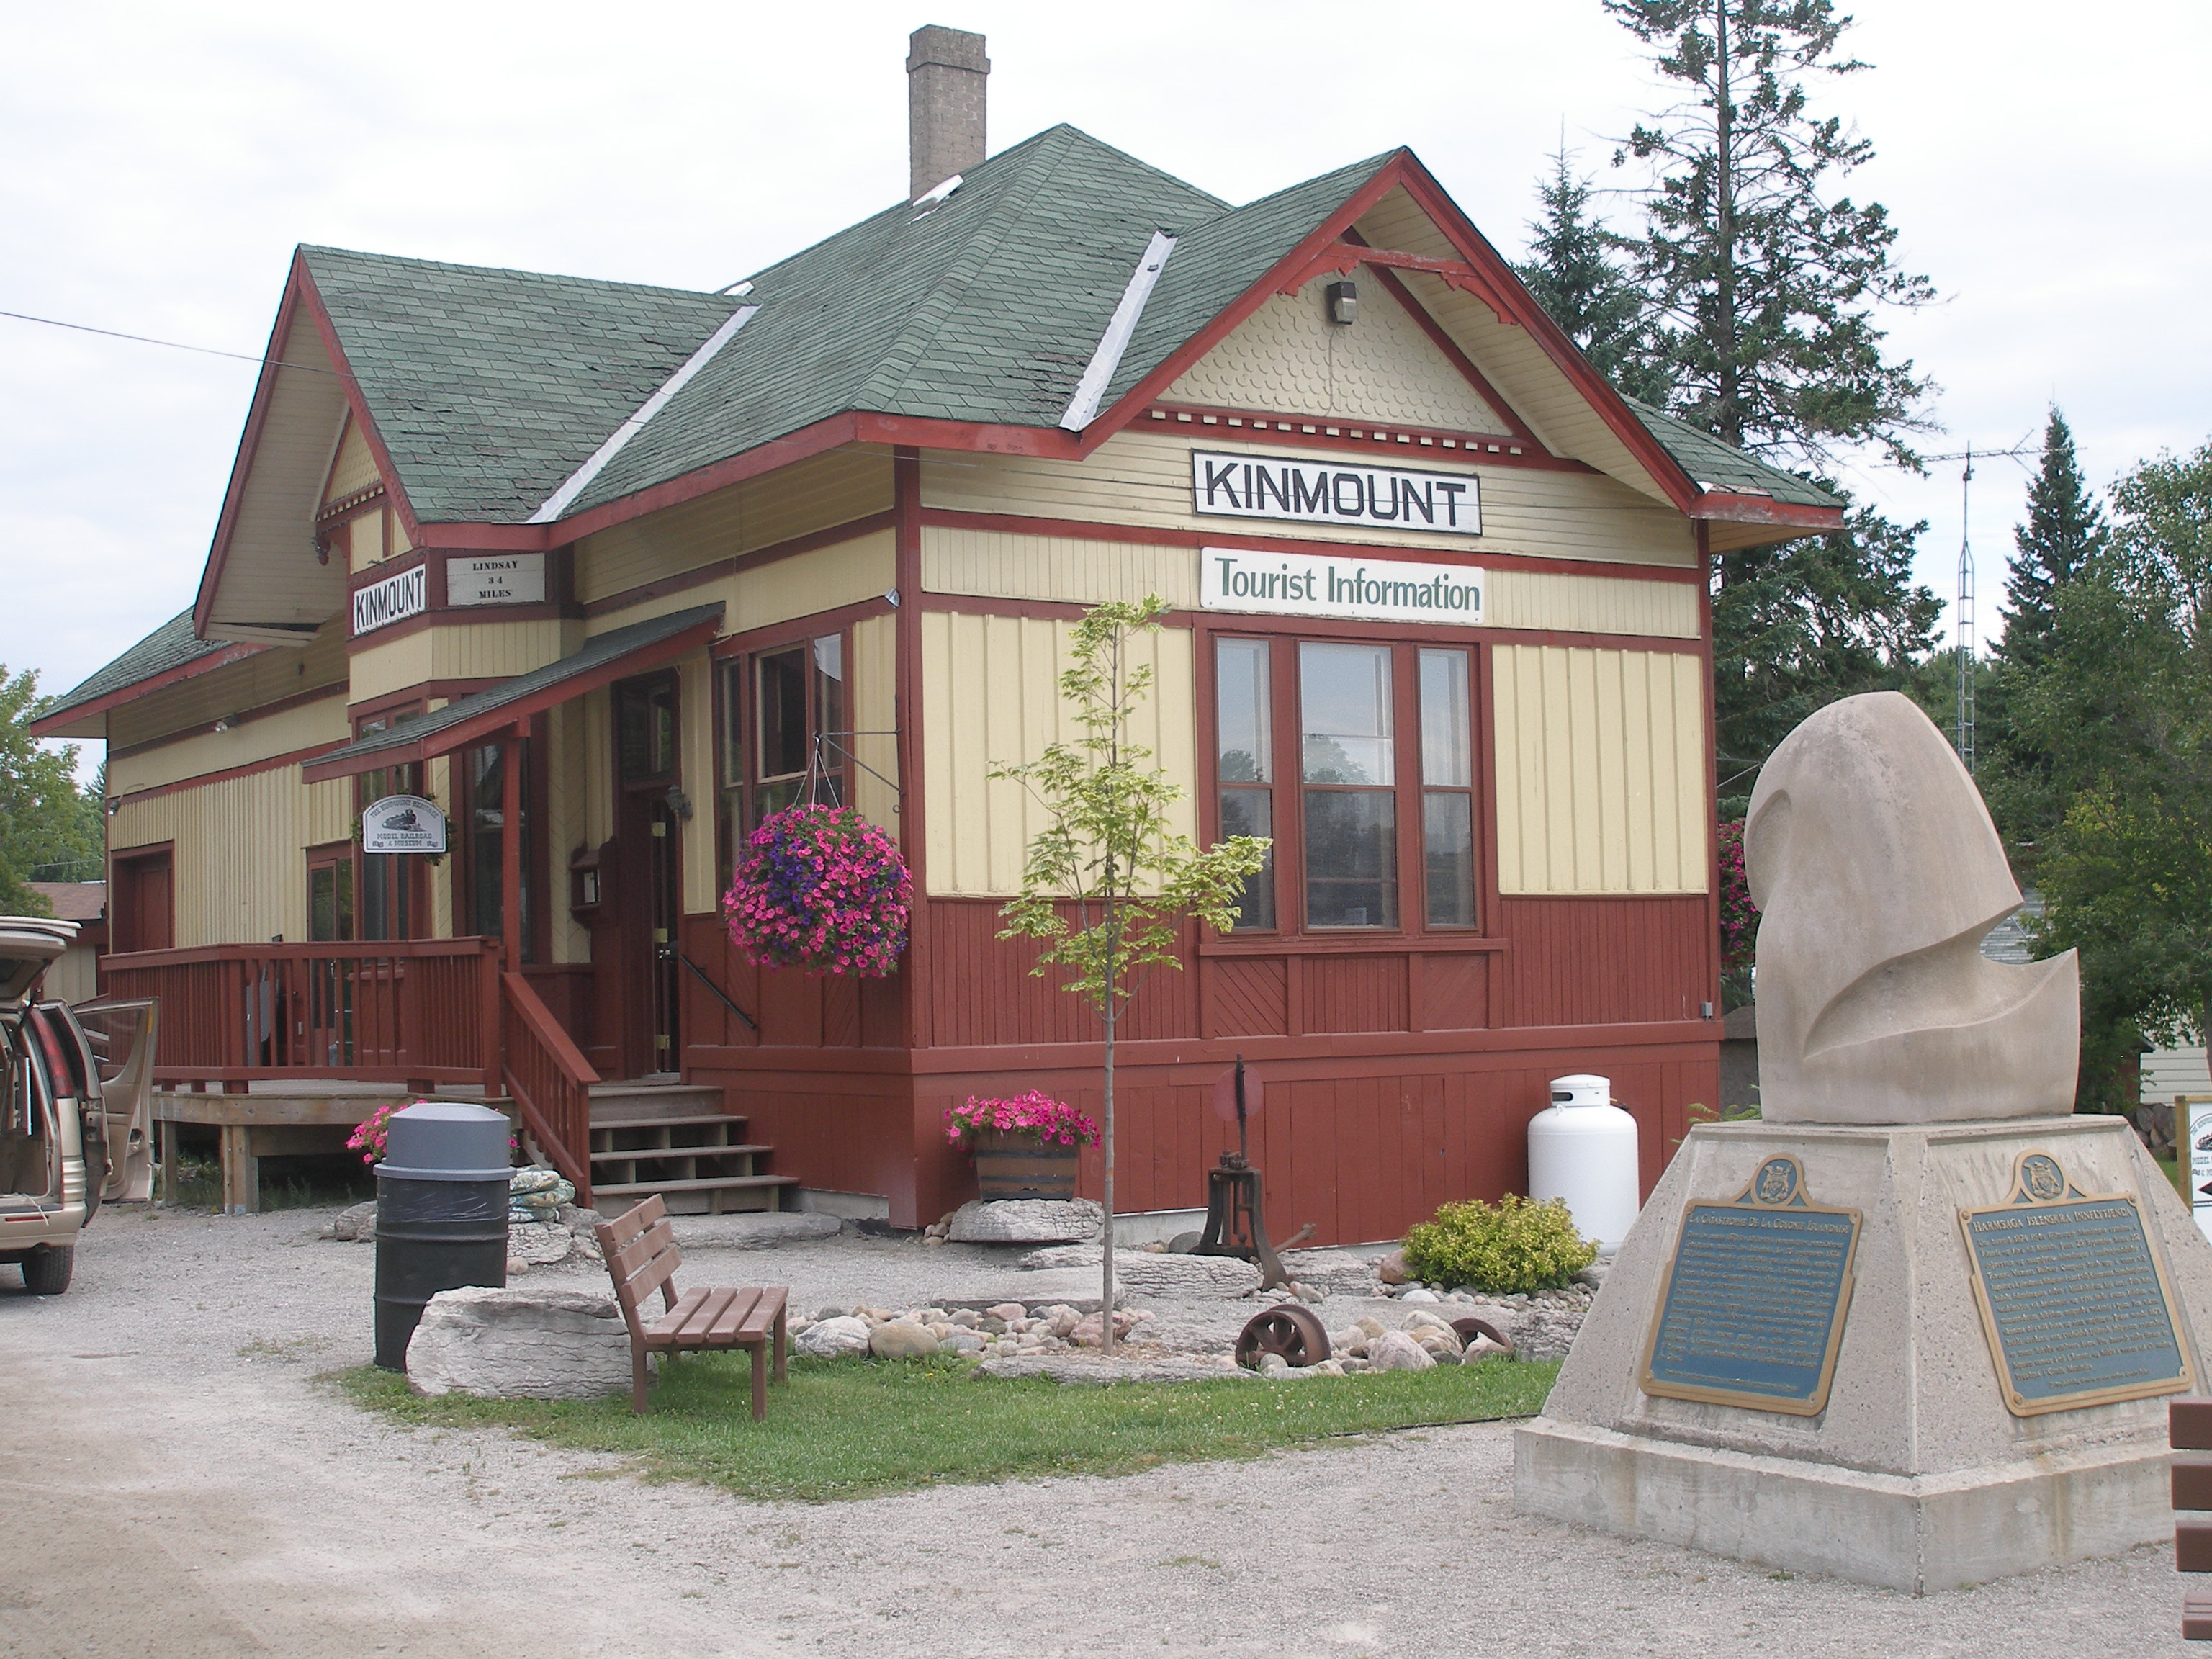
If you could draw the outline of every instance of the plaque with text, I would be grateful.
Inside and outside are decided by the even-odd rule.
[[[2153,1250],[2134,1194],[2085,1194],[2074,1187],[2058,1160],[2045,1152],[2022,1153],[2015,1168],[2014,1196],[2008,1204],[1960,1211],[1978,1304],[2008,1410],[2021,1417],[2189,1390],[2194,1382],[2162,1263]]]
[[[1732,1201],[1692,1201],[1686,1211],[1648,1346],[1640,1385],[1647,1395],[1808,1416],[1825,1410],[1851,1295],[1852,1266],[1861,1222],[1859,1211],[1816,1204],[1806,1194],[1802,1167],[1794,1156],[1765,1159],[1744,1192]]]

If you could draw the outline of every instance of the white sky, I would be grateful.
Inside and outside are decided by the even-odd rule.
[[[1520,255],[1539,178],[1564,129],[1586,170],[1609,174],[1610,139],[1667,96],[1596,0],[1539,0],[1522,7],[1235,0],[1055,10],[989,0],[927,9],[865,0],[798,9],[642,0],[626,6],[388,0],[370,7],[1,2],[0,307],[254,355],[262,349],[295,242],[675,285],[716,288],[879,209],[905,189],[905,34],[930,21],[988,33],[994,150],[1061,119],[1236,202],[1396,145],[1410,144],[1501,250]],[[1820,89],[1878,148],[1850,190],[1891,208],[1905,262],[1934,277],[1944,302],[1893,321],[1895,344],[1940,381],[1938,451],[2037,437],[2048,399],[2066,410],[2100,488],[2134,459],[2212,435],[2212,320],[2191,277],[2212,268],[2201,78],[2212,52],[2212,9],[2197,0],[2136,0],[2094,18],[2048,0],[1862,0],[1850,43],[1875,68]],[[64,690],[191,600],[249,400],[254,366],[0,319],[0,662]],[[1956,465],[1922,481],[1869,466],[1854,478],[1903,516],[1929,518],[1920,574],[1948,599],[1960,533]],[[1973,495],[1984,637],[1991,633],[2026,474],[1996,460],[1979,474]]]

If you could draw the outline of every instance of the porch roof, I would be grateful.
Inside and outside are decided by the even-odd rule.
[[[343,777],[399,764],[421,762],[492,739],[540,712],[611,683],[675,659],[712,640],[720,630],[724,606],[719,603],[684,610],[612,630],[591,639],[577,653],[301,763],[303,780],[308,783]]]

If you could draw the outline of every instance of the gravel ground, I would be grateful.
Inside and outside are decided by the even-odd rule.
[[[85,1239],[70,1293],[45,1302],[0,1287],[0,1484],[9,1524],[0,1555],[0,1655],[2178,1655],[2179,1585],[2162,1548],[1924,1598],[1764,1570],[1513,1515],[1510,1425],[1411,1431],[1237,1464],[1174,1466],[1137,1477],[951,1488],[828,1506],[769,1505],[628,1477],[617,1461],[485,1434],[392,1428],[313,1380],[368,1358],[372,1249],[319,1240],[327,1212],[233,1218],[122,1212],[105,1214]],[[1000,1271],[981,1250],[848,1237],[763,1252],[689,1251],[704,1280],[784,1280],[800,1308],[1018,1286],[1029,1299],[1080,1291],[1085,1275]],[[1194,1340],[1237,1325],[1252,1305],[1164,1310]],[[556,1267],[524,1282],[587,1283],[590,1274]]]

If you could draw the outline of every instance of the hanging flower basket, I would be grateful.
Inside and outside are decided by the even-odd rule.
[[[886,977],[905,946],[912,889],[909,872],[894,842],[853,808],[801,804],[771,815],[746,839],[744,854],[723,905],[732,943],[749,961],[767,965],[800,968],[812,974]]]
[[[1011,1098],[969,1098],[964,1104],[946,1109],[945,1115],[948,1141],[956,1147],[966,1147],[974,1156],[981,1196],[987,1200],[1073,1198],[1081,1147],[1098,1141],[1099,1127],[1089,1116],[1039,1091]]]

